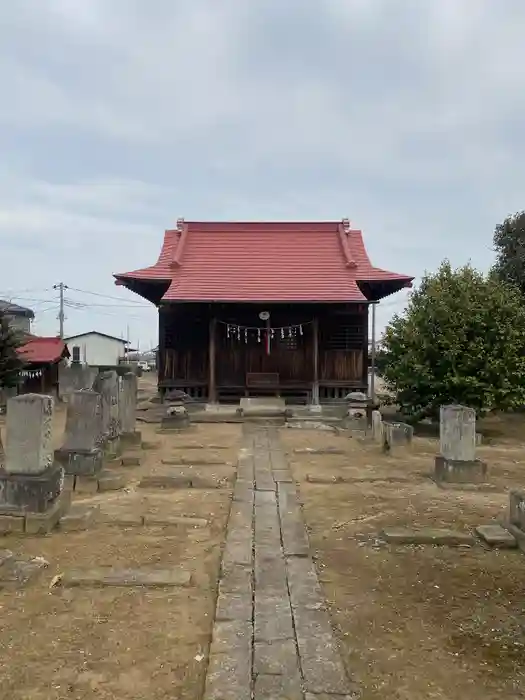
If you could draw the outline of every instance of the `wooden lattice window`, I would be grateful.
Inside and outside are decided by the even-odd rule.
[[[323,348],[327,350],[339,351],[362,350],[366,334],[366,330],[364,327],[365,320],[363,316],[339,316],[323,320],[320,325],[320,335]]]

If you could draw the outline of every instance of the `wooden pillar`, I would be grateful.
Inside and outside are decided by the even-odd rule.
[[[312,324],[313,330],[312,336],[313,350],[313,367],[312,400],[312,405],[319,406],[319,321],[318,317],[315,317]]]
[[[216,318],[212,317],[210,320],[209,331],[209,384],[208,399],[210,403],[216,403],[217,399],[216,384]]]
[[[377,302],[372,302],[371,333],[371,356],[370,379],[370,397],[373,404],[375,404],[376,400],[375,384],[376,362],[376,308]],[[367,377],[367,391],[368,389],[368,375]],[[367,357],[367,365],[368,363],[368,355]]]

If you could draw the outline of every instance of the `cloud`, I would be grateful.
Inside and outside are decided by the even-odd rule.
[[[130,299],[129,293],[112,286],[111,273],[150,264],[156,257],[164,230],[178,218],[349,218],[364,231],[370,253],[377,265],[417,275],[436,267],[444,256],[459,264],[470,259],[482,268],[490,265],[492,228],[508,213],[523,207],[525,76],[521,69],[525,55],[521,34],[525,13],[523,0],[443,0],[433,3],[416,0],[333,0],[321,4],[312,0],[222,0],[158,0],[148,4],[135,0],[93,0],[80,6],[75,0],[29,0],[0,7],[0,79],[3,99],[0,114],[0,238],[4,267],[0,292],[76,279],[75,287]],[[96,325],[107,332],[121,332],[128,321],[111,307],[71,312],[71,333]],[[155,312],[137,308],[138,318],[129,318],[135,336],[155,337]],[[389,303],[377,312],[382,325],[397,305]],[[40,327],[53,332],[56,325],[52,315]]]

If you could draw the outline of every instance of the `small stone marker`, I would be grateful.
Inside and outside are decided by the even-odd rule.
[[[86,391],[75,391],[70,394],[67,410],[65,433],[63,446],[55,452],[55,459],[64,466],[65,473],[69,475],[94,475],[100,472],[103,466],[103,456],[101,445],[103,440],[102,403],[101,394],[88,390]]]
[[[440,413],[440,454],[435,459],[435,482],[474,483],[483,483],[486,479],[487,465],[476,458],[476,418],[474,409],[459,405],[441,406]]]
[[[394,423],[383,423],[382,427],[383,449],[387,453],[396,447],[408,446],[411,444],[413,435],[413,427],[407,424],[398,422]]]
[[[137,375],[133,372],[127,372],[122,375],[121,382],[121,388],[119,398],[119,410],[121,425],[121,439],[125,444],[132,445],[140,445],[141,441],[141,432],[136,430],[137,402],[137,396],[138,382]]]
[[[475,528],[477,535],[493,548],[514,548],[518,545],[513,535],[498,524],[491,524],[487,525],[482,525]]]
[[[35,394],[27,394],[8,399],[6,430],[5,464],[0,471],[0,514],[2,522],[0,529],[25,531],[27,518],[32,514],[39,514],[41,522],[38,531],[47,531],[54,527],[67,504],[60,499],[64,485],[64,469],[54,461],[52,446],[52,426],[54,405],[52,397]],[[21,521],[18,528],[15,521]]]
[[[390,528],[384,530],[381,534],[384,540],[390,543],[404,545],[439,545],[452,546],[471,545],[475,544],[475,540],[473,536],[467,533],[439,528],[425,528],[418,530],[412,530],[404,528]]]

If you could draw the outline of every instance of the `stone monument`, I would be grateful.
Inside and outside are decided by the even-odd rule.
[[[128,445],[141,445],[141,432],[136,430],[137,396],[138,381],[137,376],[134,372],[127,372],[122,375],[121,382],[121,387],[119,399],[119,408],[121,428],[121,441]]]
[[[54,528],[68,504],[62,498],[64,482],[64,468],[53,459],[52,440],[52,426],[54,406],[52,397],[35,394],[27,394],[8,399],[4,464],[0,469],[0,512],[4,529],[31,532],[44,532]]]
[[[103,447],[105,455],[111,458],[118,456],[120,449],[120,433],[119,400],[119,387],[118,376],[115,370],[102,372],[97,376],[93,385],[93,389],[101,395],[102,420]]]
[[[441,406],[440,413],[440,453],[435,459],[435,482],[472,483],[481,483],[486,480],[487,464],[476,458],[476,415],[474,409],[459,405]]]
[[[55,451],[55,458],[64,468],[67,475],[97,475],[103,467],[103,455],[102,444],[103,440],[102,409],[101,394],[91,390],[73,391],[69,396],[67,411],[64,442],[61,448]]]

